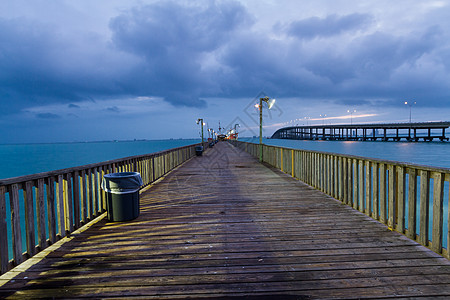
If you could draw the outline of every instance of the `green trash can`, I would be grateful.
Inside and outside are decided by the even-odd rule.
[[[101,187],[106,193],[106,206],[108,219],[115,222],[132,220],[139,216],[139,190],[143,183],[140,173],[136,172],[122,172],[118,173],[105,174],[103,178]]]

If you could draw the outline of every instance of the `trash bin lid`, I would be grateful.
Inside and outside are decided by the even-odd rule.
[[[143,184],[143,182],[140,173],[136,172],[122,172],[118,173],[105,174],[102,181],[101,187],[107,192],[115,193],[116,194],[120,194],[134,192],[140,188]]]

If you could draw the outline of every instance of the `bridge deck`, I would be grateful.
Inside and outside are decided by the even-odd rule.
[[[0,298],[5,297],[29,299],[55,297],[71,298],[94,297],[117,297],[168,298],[205,297],[221,299],[226,296],[249,296],[245,299],[255,299],[262,295],[269,299],[301,299],[305,298],[426,297],[450,296],[450,266],[449,261],[399,234],[389,231],[385,226],[296,180],[285,174],[262,165],[247,154],[239,151],[223,141],[206,152],[203,157],[196,157],[170,174],[163,180],[141,195],[141,216],[132,222],[113,223],[102,220],[84,232],[72,235],[72,239],[24,272],[18,267],[16,278],[0,287]]]

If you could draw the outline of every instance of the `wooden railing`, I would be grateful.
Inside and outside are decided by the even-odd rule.
[[[150,154],[130,157],[77,167],[25,176],[0,180],[0,275],[34,255],[104,213],[106,208],[105,199],[105,193],[100,187],[101,181],[104,174],[127,171],[140,173],[145,186],[150,184],[195,155],[195,145],[191,145]],[[11,244],[9,244],[7,232],[11,232]],[[12,259],[10,260],[10,248],[12,248]],[[10,213],[11,217],[7,219],[7,213]]]
[[[401,233],[449,259],[448,244],[450,240],[448,203],[450,202],[449,196],[450,168],[437,168],[398,162],[331,153],[293,149],[267,145],[263,145],[263,161],[333,197],[386,225],[391,229]],[[231,141],[232,144],[256,157],[259,155],[259,145],[240,141]],[[447,220],[445,225],[443,221],[445,215]]]

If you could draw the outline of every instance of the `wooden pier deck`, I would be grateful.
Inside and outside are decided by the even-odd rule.
[[[279,171],[263,165],[249,155],[222,141],[200,157],[195,157],[174,171],[141,195],[141,215],[131,222],[115,223],[101,220],[83,232],[72,234],[67,242],[41,259],[46,253],[41,253],[27,261],[27,266],[20,266],[0,277],[0,298],[23,299],[52,298],[171,298],[206,298],[211,299],[240,298],[244,299],[389,298],[419,298],[448,299],[450,295],[450,264],[448,260],[353,209]],[[18,275],[8,281],[5,276]]]

